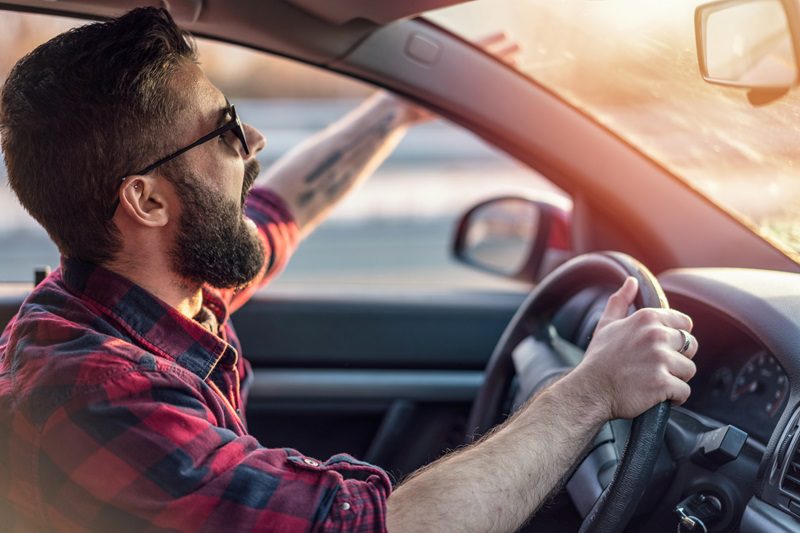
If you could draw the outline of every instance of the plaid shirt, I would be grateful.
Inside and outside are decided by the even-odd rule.
[[[105,269],[73,260],[64,260],[58,269],[31,293],[0,338],[0,531],[58,530],[63,531],[384,531],[386,500],[392,487],[384,471],[341,454],[321,463],[292,449],[266,449],[248,434],[241,413],[250,371],[227,315],[244,303],[259,284],[241,292],[203,289],[204,305],[214,313],[221,327],[217,336],[129,281]],[[274,193],[255,189],[248,198],[247,213],[255,221],[270,257],[260,280],[264,284],[283,268],[296,243],[297,227],[283,202]]]

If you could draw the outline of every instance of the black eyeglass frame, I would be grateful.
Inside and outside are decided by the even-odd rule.
[[[231,115],[231,119],[223,125],[186,146],[160,159],[141,170],[127,175],[120,179],[120,185],[126,181],[131,175],[144,175],[148,174],[160,166],[178,157],[188,151],[228,132],[232,130],[241,143],[246,155],[250,155],[250,150],[246,138],[242,122],[236,112],[234,105],[228,103],[227,112]],[[119,205],[119,197],[117,195],[109,215],[109,220],[113,217]]]

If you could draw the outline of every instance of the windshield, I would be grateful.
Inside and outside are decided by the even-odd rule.
[[[761,108],[750,105],[743,90],[711,85],[703,81],[698,70],[694,37],[694,10],[704,0],[558,0],[481,0],[429,13],[428,19],[472,41],[497,29],[506,29],[523,48],[518,68],[526,75],[549,88],[642,151],[771,242],[800,262],[800,90]]]

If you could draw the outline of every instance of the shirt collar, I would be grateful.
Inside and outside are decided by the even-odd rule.
[[[62,277],[68,290],[82,299],[88,299],[103,313],[113,318],[145,349],[158,352],[205,380],[214,368],[228,347],[227,343],[155,296],[126,278],[102,267],[72,258],[61,258]],[[216,317],[222,328],[228,317],[228,311],[225,303],[213,289],[203,288],[203,303]]]

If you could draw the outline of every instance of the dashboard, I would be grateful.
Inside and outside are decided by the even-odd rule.
[[[763,270],[724,268],[690,268],[670,270],[657,276],[671,306],[691,316],[700,348],[694,358],[698,371],[689,383],[693,391],[685,404],[672,409],[666,428],[662,447],[640,504],[640,511],[629,524],[629,530],[655,533],[675,531],[676,510],[690,502],[707,502],[709,532],[736,531],[743,533],[800,531],[800,274]],[[616,287],[595,285],[577,290],[549,319],[550,343],[521,343],[513,355],[517,376],[517,395],[525,399],[547,384],[549,377],[562,375],[565,369],[576,365],[590,341],[607,300]],[[588,514],[612,476],[627,443],[630,424],[625,421],[612,421],[593,441],[591,449],[565,486],[580,516]]]
[[[756,308],[729,306],[713,297],[707,297],[699,287],[694,290],[671,284],[668,277],[665,289],[672,306],[692,316],[695,328],[693,332],[699,343],[699,349],[695,359],[698,374],[689,382],[693,392],[684,407],[718,421],[735,426],[765,445],[769,442],[788,404],[791,390],[791,379],[779,357],[786,357],[783,353],[776,355],[769,336],[777,327],[764,332],[753,322],[759,319]],[[738,275],[735,270],[721,272],[722,277]],[[722,297],[734,298],[733,290]],[[699,282],[694,277],[682,281]]]
[[[742,269],[679,269],[662,274],[659,279],[671,305],[692,316],[695,324],[694,333],[701,345],[695,358],[698,372],[691,382],[692,394],[684,406],[689,416],[700,415],[721,424],[731,424],[749,434],[740,456],[725,465],[709,468],[693,463],[692,457],[682,462],[683,491],[693,486],[728,498],[728,506],[732,512],[725,523],[741,532],[800,531],[800,485],[794,484],[795,469],[800,467],[800,346],[800,276],[791,273]]]
[[[695,331],[697,338],[702,340],[695,362],[699,371],[690,382],[693,392],[684,407],[721,422],[736,426],[764,444],[768,442],[788,401],[790,385],[788,376],[776,357],[731,324],[717,318],[710,319],[707,315],[689,312],[695,317]]]
[[[668,422],[662,452],[643,500],[651,502],[645,513],[631,521],[632,531],[675,531],[675,507],[688,496],[710,498],[718,502],[722,513],[714,515],[708,531],[773,532],[800,532],[800,274],[760,270],[699,268],[670,270],[658,276],[671,307],[691,315],[700,348],[694,358],[698,372],[689,383],[693,393],[683,406],[673,409]],[[572,340],[579,349],[586,349],[612,287],[581,290],[554,315],[551,322],[560,337]],[[589,455],[598,463],[590,468],[586,459],[573,477],[581,475],[570,493],[574,502],[581,503],[588,486],[603,486],[604,459],[600,445]],[[735,440],[741,444],[729,455],[722,442]],[[748,434],[744,440],[738,432],[726,426],[731,425]],[[623,431],[620,446],[628,439]],[[588,511],[595,500],[589,497]],[[524,374],[518,378],[522,389]]]
[[[691,316],[694,323],[693,333],[699,342],[699,349],[694,359],[698,372],[690,382],[692,393],[683,408],[723,424],[729,424],[744,431],[762,446],[768,444],[789,404],[792,382],[785,366],[786,361],[800,364],[800,344],[790,347],[789,335],[800,328],[800,308],[796,316],[781,316],[778,310],[770,308],[770,295],[760,295],[758,285],[776,276],[793,275],[773,272],[736,269],[686,269],[668,272],[661,280],[671,306]],[[568,319],[558,315],[554,320],[563,337],[576,340],[579,348],[585,350],[612,288],[604,291],[588,289],[576,297],[560,312],[564,315],[578,318]],[[779,294],[780,299],[790,301],[785,294]],[[782,289],[773,287],[771,291],[780,293]],[[750,276],[758,279],[742,280]],[[787,317],[792,323],[783,323]]]

